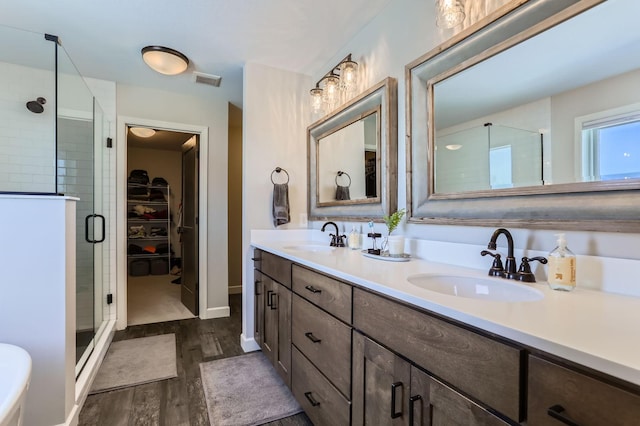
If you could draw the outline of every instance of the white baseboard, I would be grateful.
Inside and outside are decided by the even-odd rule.
[[[204,319],[221,318],[230,316],[230,306],[225,306],[223,307],[209,308],[200,315],[200,319]]]
[[[237,285],[235,286],[229,286],[228,290],[228,294],[241,294],[242,292],[242,285]]]
[[[251,352],[255,351],[260,350],[260,346],[257,343],[253,337],[246,339],[243,333],[240,337],[241,341],[241,346],[244,352]]]
[[[106,325],[104,330],[85,366],[79,377],[76,379],[76,388],[75,403],[63,425],[66,426],[77,426],[80,412],[85,402],[92,384],[103,361],[115,333],[115,320],[109,320]]]

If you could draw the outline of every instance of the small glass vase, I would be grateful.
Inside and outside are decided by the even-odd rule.
[[[404,249],[405,243],[404,236],[389,236],[385,237],[382,245],[383,251],[387,254],[392,257],[398,257],[404,255]]]

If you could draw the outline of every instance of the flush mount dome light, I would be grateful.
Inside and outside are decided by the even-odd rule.
[[[153,136],[156,132],[154,129],[142,127],[131,127],[129,130],[135,135],[139,137],[146,138]]]
[[[454,151],[458,150],[463,146],[459,144],[451,144],[449,145],[445,145],[446,149]]]
[[[167,75],[176,75],[182,73],[187,69],[189,62],[188,58],[180,52],[173,49],[161,46],[146,46],[141,51],[144,62],[152,69],[160,73]]]

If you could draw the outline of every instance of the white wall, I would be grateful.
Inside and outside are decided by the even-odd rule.
[[[405,89],[404,66],[431,50],[454,34],[454,30],[441,30],[434,25],[435,1],[397,0],[390,3],[370,24],[365,27],[348,43],[339,50],[331,61],[313,73],[316,80],[345,55],[351,51],[353,58],[365,68],[360,75],[365,78],[360,88],[369,87],[388,75],[398,79],[398,182],[399,208],[405,207],[406,203],[405,108]],[[636,234],[589,232],[568,232],[567,236],[570,248],[579,254],[639,259],[640,253],[637,248],[640,244],[640,236]],[[486,244],[491,236],[492,229],[481,227],[468,227],[413,224],[409,225],[404,224],[399,231],[410,237],[435,240],[479,244]],[[516,247],[550,251],[555,245],[554,230],[513,229]],[[505,0],[466,2],[467,6],[474,8],[465,22],[466,26],[507,1]],[[313,227],[318,228],[322,223],[314,223]],[[303,157],[299,156],[297,161],[303,161]],[[503,248],[505,242],[498,242]],[[291,162],[295,159],[287,157]]]
[[[130,117],[209,127],[208,185],[208,270],[207,305],[209,309],[228,306],[227,220],[227,168],[228,122],[228,104],[226,100],[217,99],[207,88],[203,89],[203,95],[198,97],[159,90],[118,84],[117,89],[117,105],[118,115]]]
[[[249,246],[251,229],[274,229],[271,206],[273,186],[270,179],[271,172],[278,166],[286,169],[289,175],[289,194],[291,223],[277,227],[282,229],[299,227],[306,224],[300,223],[300,215],[306,216],[307,176],[306,149],[306,128],[310,113],[307,96],[312,83],[310,77],[249,62],[244,68],[243,121],[243,272],[243,312],[253,312],[253,272],[252,251]],[[252,313],[249,322],[243,314],[243,346],[247,350],[246,339],[253,339]],[[279,183],[281,176],[274,175],[274,181]]]

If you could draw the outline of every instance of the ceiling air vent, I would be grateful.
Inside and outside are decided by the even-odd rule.
[[[221,77],[216,75],[203,73],[193,71],[194,78],[194,82],[197,83],[209,85],[216,87],[219,87],[221,82]]]

